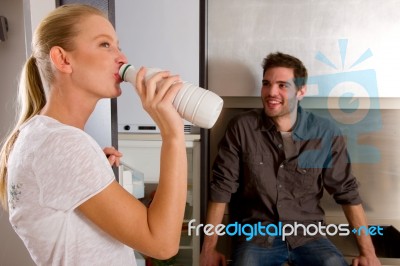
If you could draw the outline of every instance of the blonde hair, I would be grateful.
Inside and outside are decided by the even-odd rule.
[[[50,55],[50,49],[55,46],[59,46],[68,51],[74,50],[74,37],[78,35],[79,31],[79,22],[90,15],[97,15],[106,17],[102,11],[88,5],[74,4],[61,6],[55,9],[44,18],[35,31],[32,42],[32,55],[26,62],[22,70],[19,84],[18,107],[18,119],[14,128],[5,140],[0,152],[0,202],[4,209],[8,210],[7,197],[7,164],[9,155],[18,136],[20,125],[39,113],[46,103],[46,88],[41,79],[47,84],[52,84],[54,77]]]

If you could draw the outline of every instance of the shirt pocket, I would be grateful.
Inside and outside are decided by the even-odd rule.
[[[317,180],[319,175],[321,171],[319,169],[311,168],[303,168],[297,167],[295,170],[295,175],[297,175],[299,177],[300,185],[305,188],[309,188],[316,184],[316,180]]]
[[[300,198],[312,194],[317,194],[321,185],[318,180],[321,170],[317,168],[306,168],[296,167],[292,169],[288,169],[288,174],[285,179],[285,186],[288,192],[295,198]]]
[[[243,188],[244,193],[250,197],[254,197],[258,194],[254,192],[257,191],[262,194],[265,194],[266,192],[265,184],[267,183],[266,179],[271,173],[267,170],[272,168],[268,166],[271,162],[270,161],[270,156],[267,154],[247,153],[243,155],[243,161],[242,170],[243,172],[241,184],[240,184]]]

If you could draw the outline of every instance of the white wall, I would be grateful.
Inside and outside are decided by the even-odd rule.
[[[26,51],[27,49],[25,37],[25,25],[30,27],[26,29],[28,38],[31,36],[31,27],[35,27],[42,16],[55,6],[55,1],[51,0],[41,1],[25,0],[0,0],[0,15],[7,18],[9,26],[8,38],[6,42],[0,42],[0,139],[3,140],[6,136],[8,131],[12,128],[16,114],[15,102],[17,95],[17,91],[19,74],[26,59]],[[8,214],[1,210],[0,211],[0,266],[7,265],[7,266],[18,265],[35,265],[25,247],[10,225],[8,219]],[[24,13],[29,12],[27,19],[24,22]],[[29,41],[28,51],[30,51],[30,39]]]
[[[280,51],[294,55],[303,61],[309,72],[308,95],[321,97],[332,96],[339,97],[349,93],[361,97],[396,97],[400,97],[400,90],[393,88],[393,84],[397,84],[400,38],[400,20],[397,14],[400,7],[400,1],[390,1],[368,0],[358,1],[336,0],[305,0],[301,1],[259,0],[225,0],[213,1],[209,0],[208,5],[208,88],[222,96],[246,96],[259,97],[262,77],[261,60],[270,52]],[[321,81],[331,78],[338,82],[342,76],[353,83],[343,82],[347,89],[344,94],[341,85],[328,90]],[[368,87],[356,86],[360,82],[367,83]]]
[[[24,31],[23,8],[23,0],[0,0],[0,15],[7,17],[9,26],[8,41],[0,43],[0,126],[0,138],[3,139],[11,128],[13,124],[15,115],[15,101],[17,92],[18,76],[23,64],[25,60],[25,42]],[[0,265],[34,265],[29,254],[23,244],[10,225],[8,219],[8,214],[0,210]]]

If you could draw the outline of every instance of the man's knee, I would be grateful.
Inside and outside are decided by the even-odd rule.
[[[325,266],[339,266],[344,265],[342,266],[346,266],[349,264],[345,261],[344,257],[338,254],[335,254],[333,253],[326,257],[326,259],[321,263],[324,263],[320,265]]]

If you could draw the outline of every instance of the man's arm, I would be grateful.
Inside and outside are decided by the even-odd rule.
[[[382,265],[376,256],[374,247],[370,236],[365,234],[359,234],[361,235],[356,235],[356,239],[360,254],[358,257],[353,260],[353,265],[357,266],[358,265],[362,266],[367,265]],[[342,205],[342,208],[349,223],[352,228],[358,228],[362,226],[368,226],[367,221],[365,213],[363,208],[361,204],[353,205],[347,204],[349,205]]]
[[[200,259],[200,266],[217,266],[221,265],[226,266],[226,260],[224,255],[216,251],[216,247],[218,239],[218,234],[214,234],[210,236],[204,235],[204,239],[201,252]],[[215,226],[222,223],[222,221],[226,206],[226,203],[209,202],[207,213],[206,223],[211,224]]]

